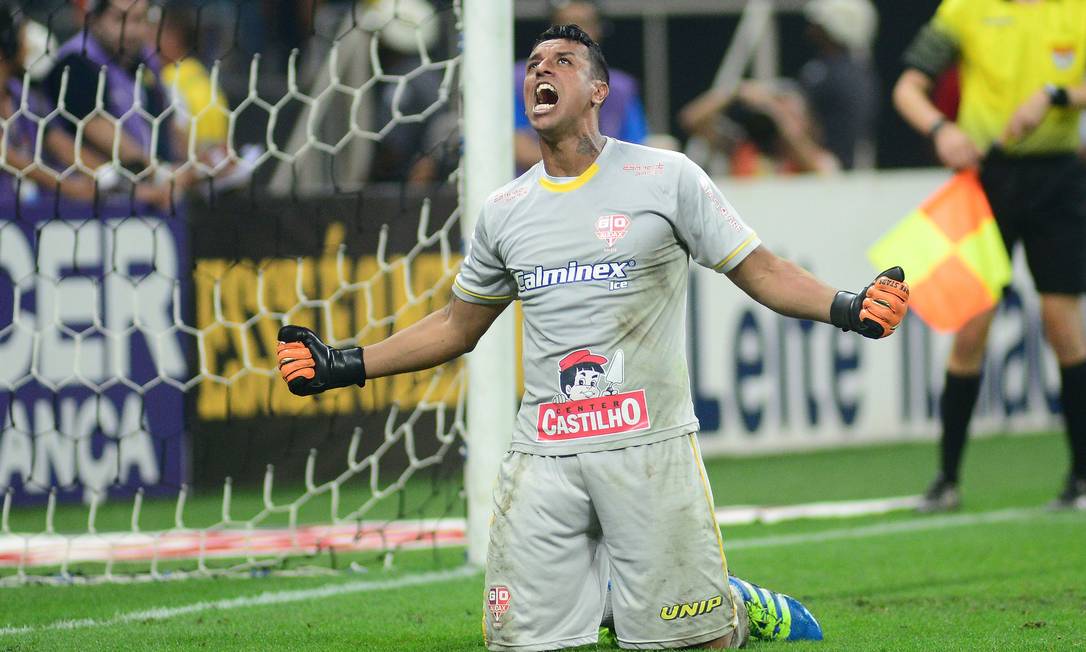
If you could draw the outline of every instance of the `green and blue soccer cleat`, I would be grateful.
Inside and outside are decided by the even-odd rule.
[[[729,576],[730,584],[742,599],[746,607],[749,619],[751,637],[760,640],[823,640],[822,628],[812,614],[797,600],[785,594],[773,592],[733,576]]]

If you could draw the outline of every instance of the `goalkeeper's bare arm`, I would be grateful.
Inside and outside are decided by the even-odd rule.
[[[465,302],[453,297],[446,307],[429,315],[415,324],[374,345],[365,348],[365,361],[368,377],[375,378],[430,368],[451,360],[473,350],[481,337],[502,312],[508,304],[476,304]]]
[[[871,284],[856,294],[836,290],[793,262],[775,255],[763,245],[753,251],[746,259],[727,274],[730,280],[755,300],[778,313],[786,316],[829,323],[846,330],[853,330],[869,338],[887,337],[897,327],[907,311],[909,290],[904,281],[904,272],[899,267],[886,270]]]
[[[310,395],[334,388],[364,384],[367,379],[420,370],[440,365],[472,350],[485,332],[508,304],[476,304],[465,302],[453,297],[445,308],[432,313],[413,325],[372,346],[366,347],[364,356],[361,348],[333,349],[324,344],[312,331],[298,326],[286,326],[280,329],[277,355],[280,372],[292,392],[299,395]]]

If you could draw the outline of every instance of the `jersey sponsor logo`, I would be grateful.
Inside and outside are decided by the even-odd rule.
[[[524,292],[559,285],[593,281],[608,281],[609,289],[614,290],[627,287],[629,278],[628,269],[635,266],[635,260],[618,262],[582,264],[576,261],[570,261],[564,267],[550,268],[536,266],[532,271],[513,271],[520,292]]]
[[[722,595],[714,595],[714,596],[697,601],[686,603],[681,603],[662,607],[660,613],[661,619],[668,621],[685,618],[691,618],[711,612],[722,604]]]
[[[596,237],[605,242],[606,247],[604,251],[613,251],[614,243],[625,236],[631,224],[631,220],[629,216],[621,214],[614,214],[612,215],[605,215],[597,218],[595,225],[595,231]]]
[[[663,163],[648,164],[648,165],[628,163],[623,165],[622,171],[631,172],[636,176],[657,176],[663,174],[664,167]]]
[[[1061,44],[1052,46],[1052,55],[1053,63],[1057,69],[1065,70],[1071,67],[1075,61],[1076,47],[1072,44]]]
[[[549,403],[540,404],[537,413],[537,441],[559,441],[641,431],[650,428],[646,396],[643,389],[622,393],[617,389],[624,382],[624,354],[620,348],[610,358],[593,353],[588,349],[577,349],[559,360],[559,391]]]
[[[511,597],[511,593],[508,587],[503,585],[496,585],[489,587],[487,594],[487,607],[494,619],[494,628],[501,628],[501,618],[509,609],[509,605]]]
[[[523,187],[501,192],[497,192],[490,196],[489,202],[493,204],[511,202],[522,198],[528,194],[529,190]]]
[[[639,390],[632,392],[615,394],[604,398],[541,404],[538,411],[537,429],[539,441],[559,441],[642,431],[650,427],[646,400],[644,390]]]

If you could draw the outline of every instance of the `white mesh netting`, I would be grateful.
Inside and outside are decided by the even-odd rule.
[[[0,408],[4,409],[0,438],[0,585],[42,580],[118,580],[391,564],[395,550],[462,545],[464,508],[461,494],[464,379],[459,364],[306,399],[291,396],[278,376],[274,355],[277,327],[286,323],[306,324],[334,345],[372,344],[445,304],[459,260],[457,65],[459,3],[416,0],[298,3],[297,15],[263,14],[263,2],[107,0],[88,4],[85,18],[66,1],[34,1],[0,7],[2,96],[0,105]]]

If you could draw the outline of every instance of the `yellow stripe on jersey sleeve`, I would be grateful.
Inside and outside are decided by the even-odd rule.
[[[717,271],[724,267],[755,240],[757,239],[757,233],[752,233],[746,240],[737,247],[727,256],[721,261],[712,267],[712,269]]]
[[[511,295],[501,295],[493,296],[480,294],[467,289],[457,280],[454,280],[454,285],[461,291],[473,297],[485,300],[497,301],[504,300],[511,300],[515,297]]]

